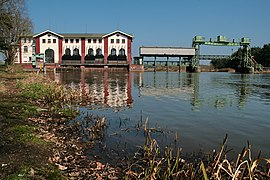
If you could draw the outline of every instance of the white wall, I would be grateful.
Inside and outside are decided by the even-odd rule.
[[[122,47],[125,51],[125,55],[127,55],[128,51],[128,38],[119,33],[117,36],[117,34],[111,35],[113,36],[108,37],[108,55],[112,54],[111,53],[111,49],[115,48],[116,50],[116,55],[119,55],[119,51]],[[111,39],[114,39],[114,43],[111,43]],[[122,43],[122,39],[125,39],[125,43]],[[119,39],[119,43],[116,43],[117,39]]]
[[[21,38],[21,47],[22,55],[21,53],[22,57],[21,57],[22,59],[22,63],[31,63],[32,61],[31,62],[32,54],[32,47],[33,39],[28,37],[26,38]],[[20,59],[19,48],[18,51],[16,55],[16,59],[15,63],[20,63]],[[27,52],[24,51],[24,47],[27,47]]]
[[[44,34],[44,35],[40,37],[40,53],[44,53],[45,56],[45,51],[48,49],[52,49],[54,52],[54,63],[58,63],[59,61],[59,51],[58,47],[59,42],[58,37],[52,34],[48,33]],[[53,39],[57,40],[56,41],[56,43],[53,43]],[[51,40],[51,43],[48,43],[48,40]],[[43,43],[43,39],[45,39],[45,43]]]
[[[68,47],[69,48],[71,52],[71,56],[73,55],[73,51],[75,48],[79,49],[79,54],[82,55],[81,48],[81,38],[64,38],[63,41],[62,51],[62,55],[66,54],[65,53],[65,51]],[[68,43],[65,43],[65,39],[68,39]],[[79,39],[79,42],[77,43],[76,44],[76,39]],[[73,39],[73,43],[70,42],[70,39]]]
[[[93,42],[93,40],[92,38],[90,43],[88,43],[88,39],[89,39],[91,38],[86,38],[85,41],[85,55],[89,54],[88,53],[88,49],[91,48],[94,50],[94,55],[96,55],[96,51],[99,47],[102,51],[103,56],[104,54],[104,43],[103,40],[104,42],[103,38],[100,44],[99,42],[99,39],[96,39],[96,43]]]

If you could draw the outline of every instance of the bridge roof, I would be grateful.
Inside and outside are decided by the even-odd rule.
[[[194,48],[178,47],[150,47],[152,46],[146,47],[142,46],[141,48],[140,46],[140,56],[151,57],[179,57],[194,56],[195,54],[195,50]]]

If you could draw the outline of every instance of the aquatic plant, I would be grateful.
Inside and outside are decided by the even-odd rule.
[[[245,146],[242,151],[238,156],[237,161],[229,160],[226,153],[230,152],[226,150],[227,136],[226,134],[218,154],[214,151],[213,153],[193,161],[188,161],[181,158],[181,149],[178,147],[176,156],[173,155],[173,148],[169,146],[166,147],[164,152],[162,154],[156,140],[151,138],[150,132],[147,130],[146,138],[146,142],[143,149],[143,153],[137,153],[134,157],[134,162],[125,170],[126,174],[126,179],[132,178],[135,179],[202,179],[206,180],[211,179],[270,179],[270,159],[264,158],[260,158],[260,154],[256,159],[252,159],[251,152],[251,146],[248,142],[247,149]]]

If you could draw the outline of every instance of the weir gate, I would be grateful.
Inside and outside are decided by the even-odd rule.
[[[140,54],[141,60],[140,58],[141,63],[139,64],[143,64],[146,62],[147,64],[152,63],[154,68],[155,68],[157,64],[163,64],[167,67],[168,67],[170,62],[172,64],[176,63],[179,67],[179,72],[180,70],[181,61],[182,62],[187,60],[190,61],[195,54],[195,50],[194,48],[190,48],[170,47],[140,47]],[[145,57],[154,57],[154,60],[145,60]],[[177,58],[177,61],[170,61],[169,59],[170,57],[174,57],[174,59]],[[163,59],[164,60],[158,61],[157,62],[157,57],[163,57]],[[166,59],[165,61],[164,59],[165,57]]]
[[[230,41],[224,36],[218,36],[216,40],[205,40],[205,38],[201,36],[194,36],[192,44],[192,48],[176,47],[147,47],[143,46],[139,48],[140,53],[140,57],[135,57],[134,59],[136,64],[147,64],[151,63],[155,69],[157,64],[165,65],[166,67],[176,64],[179,68],[180,72],[180,65],[187,66],[188,71],[196,72],[200,72],[199,60],[205,60],[226,59],[231,57],[228,55],[200,55],[200,45],[221,46],[241,46],[242,50],[242,57],[239,68],[239,71],[244,72],[252,72],[255,70],[261,70],[262,66],[256,62],[253,58],[251,54],[250,45],[250,39],[245,37],[238,41],[232,40],[234,41]],[[154,60],[146,60],[147,57],[154,57]],[[162,60],[157,60],[157,57],[163,57]],[[169,59],[173,57],[174,58],[173,62]]]

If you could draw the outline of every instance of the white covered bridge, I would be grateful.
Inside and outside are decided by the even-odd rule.
[[[194,57],[195,53],[195,49],[193,48],[173,47],[147,47],[143,46],[139,48],[140,57],[135,57],[134,59],[136,64],[147,64],[148,67],[153,67],[155,68],[157,64],[168,66],[176,64],[179,66],[179,72],[180,70],[180,66],[185,64],[186,66],[186,63],[190,64],[193,57]],[[150,58],[154,56],[154,59]],[[158,60],[156,59],[159,58]]]
[[[193,48],[174,47],[146,47],[142,46],[144,47],[140,47],[140,56],[143,57],[193,57],[195,54],[195,49]]]

